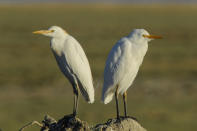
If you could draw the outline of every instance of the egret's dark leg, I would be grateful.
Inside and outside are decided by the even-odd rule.
[[[115,92],[116,107],[117,113],[117,119],[120,119],[119,111],[118,100],[118,91],[117,93],[118,89],[118,85]]]
[[[77,114],[78,108],[79,96],[79,89],[77,84],[77,88],[76,101],[76,116]]]
[[[124,107],[124,114],[126,118],[127,116],[127,95],[126,90],[123,94]]]
[[[79,92],[77,84],[76,86],[73,86],[74,98],[74,103],[73,114],[74,118],[77,114],[78,105],[79,97]]]
[[[76,94],[74,94],[74,103],[73,112],[73,116],[76,116]]]

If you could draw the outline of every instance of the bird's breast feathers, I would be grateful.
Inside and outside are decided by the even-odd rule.
[[[107,82],[110,78],[111,79],[110,81],[115,84],[116,83],[120,81],[125,77],[123,76],[127,76],[127,74],[136,74],[137,71],[138,73],[139,65],[140,67],[142,61],[145,54],[145,53],[146,52],[142,53],[141,48],[137,47],[137,45],[132,43],[126,38],[123,38],[117,42],[115,46],[111,50],[107,60],[104,74],[105,78],[103,79],[109,79],[105,81]]]

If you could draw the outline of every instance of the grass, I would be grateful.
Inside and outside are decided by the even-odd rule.
[[[60,72],[57,66],[49,46],[49,38],[34,35],[30,32],[41,29],[46,29],[52,25],[58,25],[64,28],[67,32],[75,37],[82,45],[89,59],[94,78],[94,82],[96,89],[96,102],[92,105],[87,104],[80,96],[79,115],[80,118],[94,124],[104,122],[109,118],[115,117],[115,109],[114,101],[107,105],[100,104],[100,94],[102,86],[103,72],[105,61],[108,53],[116,41],[130,33],[133,28],[146,28],[151,34],[162,35],[165,39],[152,41],[149,46],[149,50],[141,67],[138,75],[131,89],[129,89],[128,104],[129,114],[138,118],[143,126],[149,130],[154,131],[165,131],[163,130],[176,131],[194,130],[197,128],[195,120],[197,107],[196,102],[197,96],[195,92],[197,91],[197,83],[195,79],[197,76],[197,63],[196,59],[197,53],[197,30],[197,5],[181,5],[177,6],[173,5],[93,5],[68,5],[64,4],[60,5],[56,4],[40,5],[34,5],[0,5],[0,34],[1,38],[0,45],[0,58],[1,62],[0,67],[0,127],[3,131],[16,130],[25,124],[33,120],[42,120],[45,114],[49,114],[57,119],[66,114],[71,113],[73,102],[72,89],[69,83]],[[28,130],[38,130],[38,127],[34,127]]]

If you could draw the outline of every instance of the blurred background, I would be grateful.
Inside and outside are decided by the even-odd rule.
[[[34,120],[42,121],[45,114],[49,114],[57,120],[64,116],[72,112],[73,102],[73,94],[71,85],[59,70],[49,45],[50,39],[43,36],[33,35],[32,32],[36,30],[45,29],[53,25],[57,25],[63,28],[80,42],[86,53],[89,60],[93,75],[96,94],[96,100],[94,104],[88,105],[80,95],[79,114],[79,118],[88,122],[93,125],[106,122],[110,118],[116,117],[115,103],[114,99],[110,104],[105,105],[101,103],[100,98],[103,80],[103,72],[106,59],[109,52],[113,45],[122,37],[128,35],[134,28],[144,28],[150,33],[156,35],[162,35],[165,39],[151,41],[149,45],[149,49],[135,81],[132,86],[128,91],[128,114],[136,117],[145,128],[151,131],[191,131],[197,129],[196,121],[197,117],[197,106],[196,102],[197,98],[197,63],[196,59],[197,55],[197,9],[196,0],[181,1],[175,0],[170,2],[162,0],[139,1],[119,0],[114,1],[110,0],[105,3],[102,1],[91,1],[89,0],[72,2],[60,0],[55,3],[50,0],[37,1],[29,0],[0,0],[0,95],[0,129],[4,131],[13,131],[17,130],[25,124]],[[37,126],[26,129],[29,131],[40,130]],[[120,98],[121,106],[121,112],[123,116],[122,100]]]

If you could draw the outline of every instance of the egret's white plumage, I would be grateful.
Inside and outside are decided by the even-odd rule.
[[[88,103],[93,103],[94,101],[94,92],[92,76],[88,60],[81,46],[78,41],[66,32],[61,28],[57,26],[52,26],[48,30],[44,30],[33,32],[36,34],[42,34],[46,36],[52,37],[50,46],[58,64],[60,69],[62,72],[69,80],[73,86],[73,88],[79,87],[80,90],[86,101],[90,102]],[[78,89],[73,89],[76,90]]]
[[[102,96],[102,101],[106,104],[110,102],[112,100],[116,86],[117,85],[119,86],[118,93],[118,94],[121,93],[122,94],[129,88],[136,76],[139,68],[142,62],[148,48],[148,41],[149,39],[142,36],[144,33],[144,35],[148,35],[150,34],[146,31],[142,29],[136,29],[127,36],[120,39],[115,45],[110,52],[106,62],[106,64],[104,72],[104,80]]]
[[[148,47],[148,43],[151,39],[156,38],[161,38],[158,36],[151,36],[146,30],[142,29],[135,29],[135,30],[131,32],[128,36],[121,38],[114,46],[110,52],[107,59],[105,68],[104,73],[104,81],[102,95],[102,101],[106,104],[110,102],[112,100],[115,93],[117,90],[117,94],[122,94],[126,92],[127,90],[132,84],[138,72],[140,66],[147,51]]]

